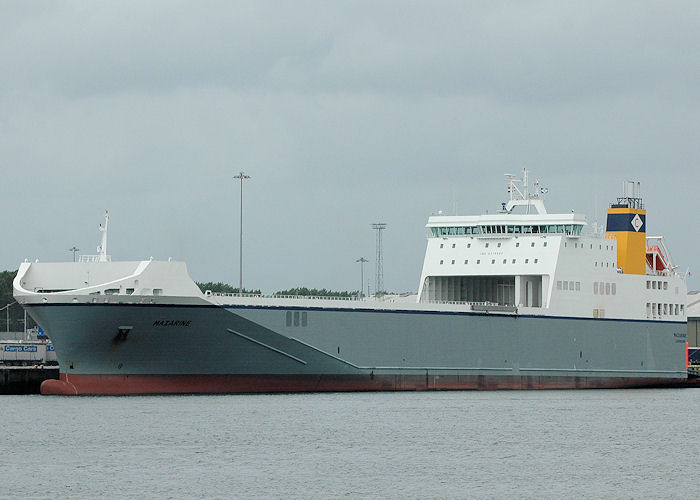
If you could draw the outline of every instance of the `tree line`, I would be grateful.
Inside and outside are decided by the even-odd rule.
[[[24,319],[25,317],[23,308],[15,302],[13,295],[13,288],[12,283],[18,271],[0,271],[0,310],[0,332],[20,332],[24,330]],[[36,326],[35,322],[27,315],[27,329]],[[4,308],[9,304],[13,304],[9,306],[9,329],[8,326],[8,311]]]
[[[273,295],[280,296],[290,295],[299,296],[315,296],[338,297],[354,297],[358,295],[359,291],[335,291],[324,288],[320,289],[303,287],[297,287],[278,291],[273,293]],[[214,293],[218,293],[239,294],[239,288],[222,282],[196,282],[202,292],[210,291]],[[261,294],[261,290],[257,289],[246,289],[244,286],[243,291],[244,294]]]

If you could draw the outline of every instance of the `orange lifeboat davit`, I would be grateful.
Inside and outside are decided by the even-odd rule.
[[[665,271],[669,269],[669,265],[667,260],[663,253],[658,245],[652,245],[647,248],[646,253],[646,257],[647,263],[652,270],[661,272]]]

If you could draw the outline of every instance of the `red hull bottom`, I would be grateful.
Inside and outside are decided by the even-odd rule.
[[[41,395],[102,395],[256,393],[331,392],[374,391],[476,390],[517,390],[619,388],[679,386],[687,381],[679,378],[603,377],[508,376],[464,375],[255,375],[86,375],[61,373],[59,380],[45,380],[41,386]]]

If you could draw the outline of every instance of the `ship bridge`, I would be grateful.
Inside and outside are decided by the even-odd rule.
[[[582,233],[587,223],[586,216],[574,213],[548,214],[541,196],[546,192],[535,182],[536,191],[532,195],[526,187],[518,186],[518,182],[527,183],[527,173],[525,170],[522,182],[508,174],[510,199],[499,213],[475,216],[435,215],[430,217],[426,226],[428,230],[428,241],[421,278],[418,301],[426,303],[437,302],[454,302],[495,304],[503,306],[546,307],[561,247],[583,248]],[[519,208],[525,213],[515,213]]]

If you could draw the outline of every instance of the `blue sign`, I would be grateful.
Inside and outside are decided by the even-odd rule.
[[[52,344],[46,344],[46,348],[47,352],[54,351],[56,350]]]
[[[30,345],[26,346],[20,345],[8,345],[4,346],[4,351],[7,352],[37,352],[37,346],[35,345]]]

